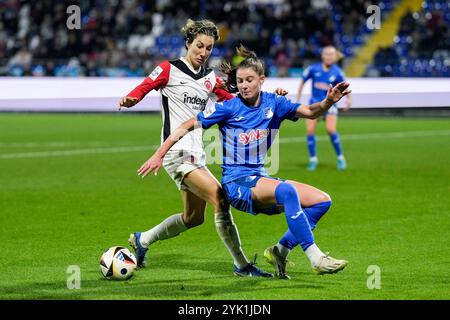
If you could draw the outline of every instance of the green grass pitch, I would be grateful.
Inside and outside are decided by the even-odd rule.
[[[72,114],[0,114],[0,240],[1,246],[0,299],[246,299],[450,299],[450,258],[448,248],[450,241],[450,125],[449,119],[340,118],[339,127],[349,169],[339,173],[335,168],[335,157],[322,121],[318,127],[318,152],[320,163],[317,172],[306,172],[307,151],[304,140],[305,122],[285,122],[280,133],[280,169],[277,176],[297,180],[317,187],[329,193],[333,200],[332,208],[318,225],[315,234],[317,244],[333,256],[349,260],[348,268],[338,274],[318,276],[314,274],[301,250],[291,252],[290,259],[296,265],[288,268],[291,280],[239,278],[232,275],[232,261],[216,233],[212,210],[208,206],[205,224],[172,239],[153,244],[149,252],[149,267],[136,273],[129,281],[119,282],[104,280],[99,273],[98,260],[104,250],[115,245],[126,245],[129,232],[148,229],[172,214],[182,211],[181,197],[174,184],[162,169],[159,175],[143,179],[137,177],[136,170],[151,154],[159,142],[161,123],[160,115],[151,114],[132,115],[116,114],[94,115]],[[250,259],[258,252],[258,266],[273,271],[261,256],[265,248],[277,242],[287,228],[284,216],[254,216],[233,210],[245,252]],[[70,265],[79,266],[81,273],[81,289],[67,289]],[[382,286],[371,290],[368,286],[374,276],[369,266],[377,266]],[[214,174],[220,178],[220,166],[210,165]]]

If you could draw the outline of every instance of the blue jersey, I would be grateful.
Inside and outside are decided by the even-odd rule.
[[[295,114],[300,104],[292,102],[283,96],[265,92],[261,92],[260,103],[257,107],[248,105],[241,97],[240,95],[230,100],[212,105],[197,115],[197,119],[205,130],[215,124],[219,125],[223,143],[222,183],[227,183],[245,176],[268,176],[264,168],[264,159],[274,139],[283,120],[288,119],[295,121],[297,120]]]
[[[326,96],[329,84],[332,84],[333,87],[340,82],[345,81],[345,76],[343,71],[336,65],[331,65],[328,71],[325,71],[322,66],[322,63],[316,63],[307,68],[303,73],[302,78],[305,83],[308,79],[312,79],[312,95],[310,100],[310,104],[322,101]]]

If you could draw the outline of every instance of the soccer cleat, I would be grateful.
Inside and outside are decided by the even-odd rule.
[[[131,246],[134,250],[136,255],[137,263],[137,267],[140,268],[145,268],[146,266],[146,254],[148,250],[148,248],[143,247],[140,242],[141,232],[135,232],[131,234],[128,240],[128,241]]]
[[[316,159],[310,159],[308,163],[307,168],[308,171],[312,171],[316,170],[318,164],[318,160]]]
[[[346,169],[346,163],[345,158],[341,157],[343,158],[338,158],[337,163],[337,169],[342,171]]]
[[[233,265],[234,274],[237,276],[246,277],[264,277],[268,278],[273,277],[273,274],[267,272],[263,270],[256,267],[256,262],[257,254],[255,254],[254,261],[250,263],[245,267],[241,269],[240,269],[235,265]]]
[[[342,270],[347,266],[348,262],[345,260],[341,260],[333,258],[327,254],[322,256],[321,256],[317,265],[313,266],[314,271],[318,274],[327,274],[325,273],[331,274],[336,273]]]
[[[264,252],[264,257],[268,263],[275,267],[275,276],[281,279],[290,279],[290,278],[286,273],[286,271],[287,259],[282,257],[276,245],[266,249]]]
[[[240,269],[235,265],[233,265],[234,274],[237,276],[244,277],[264,277],[268,278],[273,277],[273,274],[267,272],[263,270],[256,267],[253,263],[249,263],[245,268]]]

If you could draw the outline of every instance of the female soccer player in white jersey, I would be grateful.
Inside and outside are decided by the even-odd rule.
[[[212,205],[215,211],[215,223],[217,231],[234,260],[234,274],[240,276],[256,276],[269,277],[273,275],[258,268],[248,260],[242,251],[238,231],[232,217],[229,204],[225,200],[224,193],[218,181],[206,167],[205,156],[202,139],[202,128],[197,128],[175,144],[171,151],[165,156],[163,165],[165,169],[181,191],[184,205],[183,213],[173,214],[156,226],[145,232],[135,232],[130,235],[129,243],[135,250],[139,267],[146,267],[146,254],[150,245],[157,241],[171,238],[191,228],[201,225],[204,221],[206,202]],[[230,93],[224,90],[220,80],[211,69],[207,69],[204,65],[209,57],[214,46],[214,42],[218,40],[218,28],[210,21],[206,20],[194,21],[189,19],[182,31],[184,35],[187,52],[185,57],[172,61],[165,61],[158,65],[150,75],[143,82],[120,101],[119,107],[131,107],[143,99],[146,94],[152,90],[159,90],[161,94],[163,123],[161,138],[163,143],[177,127],[187,120],[195,116],[201,111],[205,109],[208,99],[222,101],[234,97]]]
[[[322,49],[321,61],[323,62],[314,64],[309,67],[304,71],[297,95],[297,101],[300,102],[303,89],[305,82],[312,79],[312,95],[309,104],[321,101],[326,97],[327,91],[329,84],[335,85],[340,82],[345,81],[345,77],[343,71],[335,64],[342,55],[334,46],[327,46]],[[337,155],[337,170],[343,170],[347,167],[341,144],[339,134],[337,131],[337,124],[338,108],[334,104],[324,115],[326,123],[326,128],[332,144]],[[306,168],[310,171],[314,171],[319,163],[316,152],[316,139],[315,134],[317,123],[317,119],[306,119],[307,135],[307,142],[310,159]],[[346,111],[351,107],[351,95],[347,95],[346,104],[343,110]]]
[[[315,243],[312,231],[319,220],[331,206],[331,200],[328,194],[311,186],[294,181],[270,177],[264,169],[264,159],[282,122],[287,119],[295,121],[299,118],[315,119],[322,115],[344,96],[350,93],[349,84],[344,81],[328,89],[326,97],[322,101],[302,106],[278,95],[260,91],[265,79],[263,62],[252,52],[242,47],[237,51],[246,58],[234,70],[224,64],[229,77],[227,82],[237,81],[238,96],[222,103],[217,103],[184,123],[170,136],[156,152],[137,172],[143,177],[153,170],[157,172],[162,164],[164,156],[175,143],[198,124],[206,129],[218,123],[223,139],[222,186],[231,205],[239,210],[255,214],[259,213],[274,214],[285,212],[288,230],[278,244],[266,249],[265,256],[275,267],[276,275],[281,278],[288,278],[286,271],[287,254],[296,246],[300,245],[310,261],[313,269],[319,274],[339,272],[347,265],[347,261],[335,259],[323,253]]]

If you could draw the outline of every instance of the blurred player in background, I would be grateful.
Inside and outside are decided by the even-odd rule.
[[[193,118],[183,123],[163,144],[148,161],[141,166],[138,173],[144,177],[151,171],[157,172],[161,166],[165,155],[175,143],[199,124],[206,129],[217,123],[223,139],[222,186],[231,205],[239,210],[253,214],[263,213],[270,215],[285,212],[288,230],[278,244],[266,250],[268,259],[275,267],[276,275],[280,278],[289,278],[286,273],[287,254],[296,246],[300,245],[311,263],[313,269],[320,274],[337,272],[346,267],[347,261],[333,258],[323,253],[315,243],[312,231],[320,218],[324,215],[331,205],[331,200],[328,194],[314,187],[294,181],[270,177],[264,169],[264,159],[283,121],[287,119],[296,121],[300,118],[316,119],[325,113],[344,96],[350,94],[349,83],[341,82],[329,88],[323,100],[309,105],[300,105],[276,94],[260,91],[265,80],[263,63],[253,52],[241,46],[237,52],[246,58],[235,69],[226,63],[222,64],[222,69],[228,75],[227,88],[238,88],[239,95],[233,99],[213,105]]]
[[[242,251],[239,234],[220,184],[206,166],[205,155],[202,138],[202,128],[197,128],[178,141],[170,152],[165,156],[163,165],[168,174],[174,181],[181,192],[184,205],[184,212],[172,215],[156,226],[145,232],[135,232],[130,235],[129,243],[135,250],[139,267],[146,267],[146,254],[150,245],[156,241],[172,238],[189,229],[203,224],[207,201],[214,207],[216,229],[234,260],[234,274],[240,276],[270,277],[273,275],[258,268],[248,260]],[[219,39],[218,30],[215,24],[207,20],[193,21],[189,19],[183,30],[184,38],[187,51],[186,56],[173,61],[164,61],[156,67],[152,73],[143,82],[120,101],[119,107],[131,107],[143,99],[146,94],[152,90],[160,90],[162,100],[163,124],[161,139],[163,143],[177,127],[187,120],[197,115],[200,111],[204,110],[209,99],[220,101],[233,98],[232,94],[223,89],[223,85],[212,69],[207,69],[204,65],[211,53],[215,42]]]
[[[322,49],[322,62],[314,64],[309,67],[304,71],[297,95],[297,100],[299,103],[306,80],[312,79],[312,95],[310,100],[310,104],[322,101],[326,96],[329,84],[335,85],[346,80],[343,71],[335,63],[342,58],[342,54],[333,46],[327,46]],[[324,115],[326,123],[326,128],[329,136],[337,155],[337,169],[342,170],[346,169],[346,161],[343,153],[339,134],[337,131],[337,122],[338,108],[334,104]],[[310,158],[307,167],[308,171],[314,171],[319,163],[316,151],[316,138],[315,134],[317,123],[317,119],[306,119],[307,135],[307,141],[309,154]],[[346,104],[343,111],[348,111],[352,102],[351,95],[347,95]]]

